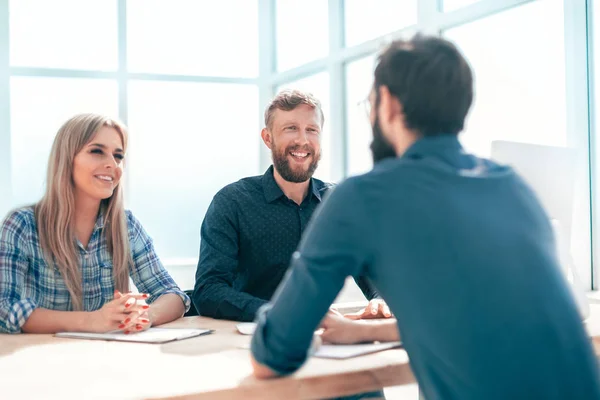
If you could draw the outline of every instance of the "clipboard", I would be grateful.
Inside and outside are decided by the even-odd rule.
[[[143,343],[160,344],[179,340],[183,340],[213,333],[215,330],[205,329],[188,329],[166,328],[155,328],[153,327],[148,330],[136,333],[126,334],[121,331],[113,331],[105,333],[68,332],[60,332],[55,334],[56,337],[77,339],[94,340],[116,341],[138,343]]]

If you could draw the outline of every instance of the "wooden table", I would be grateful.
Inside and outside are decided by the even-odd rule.
[[[304,367],[291,377],[260,382],[252,377],[248,350],[239,348],[250,341],[250,337],[238,334],[235,330],[235,322],[215,320],[202,317],[189,317],[163,326],[167,327],[187,327],[216,329],[214,334],[161,345],[56,338],[50,335],[0,335],[0,398],[4,400],[13,399],[153,399],[161,398],[190,399],[314,399],[345,395],[414,382],[405,350],[396,349],[346,360],[310,359]]]
[[[250,337],[238,334],[235,330],[235,323],[200,317],[188,317],[164,326],[171,327],[211,328],[217,330],[214,334],[162,345],[62,339],[47,335],[0,335],[0,395],[1,399],[173,399],[317,399],[375,390],[384,387],[414,383],[406,352],[400,348],[346,360],[311,359],[294,376],[261,382],[252,377],[248,350],[240,348],[249,342]],[[591,304],[591,315],[586,324],[598,356],[600,356],[600,300],[597,304]]]

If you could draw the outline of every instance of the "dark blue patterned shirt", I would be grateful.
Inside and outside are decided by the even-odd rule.
[[[300,205],[286,197],[275,181],[272,165],[264,175],[246,178],[225,187],[216,194],[206,213],[201,230],[200,256],[197,270],[193,301],[200,314],[215,318],[245,321],[252,321],[258,309],[270,299],[286,273],[292,255],[299,243],[302,234],[321,199],[330,186],[317,179],[311,179],[308,195]],[[368,299],[377,295],[364,278],[357,278],[357,283]]]

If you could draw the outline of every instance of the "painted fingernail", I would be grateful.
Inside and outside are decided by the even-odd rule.
[[[124,331],[125,334],[129,334],[131,332],[129,331]]]
[[[143,293],[143,298],[148,298],[149,296],[146,292],[144,295]]]
[[[141,323],[149,323],[149,321],[150,320],[141,318],[139,319]]]
[[[136,325],[136,329],[139,330],[143,329],[142,328],[142,326],[140,325]]]
[[[118,327],[119,329],[123,329],[125,326],[125,324],[120,324]]]
[[[142,306],[142,309],[149,309],[150,306],[149,305],[146,305]]]
[[[128,318],[122,323],[126,324],[130,322],[131,320],[131,318]]]

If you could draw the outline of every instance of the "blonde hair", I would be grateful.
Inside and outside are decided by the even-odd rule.
[[[48,163],[46,192],[43,197],[34,207],[40,244],[47,262],[59,270],[69,291],[74,309],[81,310],[83,306],[82,278],[77,249],[75,245],[75,233],[73,224],[75,213],[75,202],[73,174],[74,158],[94,137],[99,129],[104,126],[114,128],[120,135],[123,142],[123,151],[127,149],[127,131],[124,125],[112,119],[96,114],[80,114],[73,117],[63,124],[55,137]],[[125,292],[129,289],[129,266],[133,263],[130,251],[126,218],[124,208],[122,185],[118,184],[110,198],[102,200],[100,208],[103,213],[104,227],[108,250],[112,257],[115,289]]]

